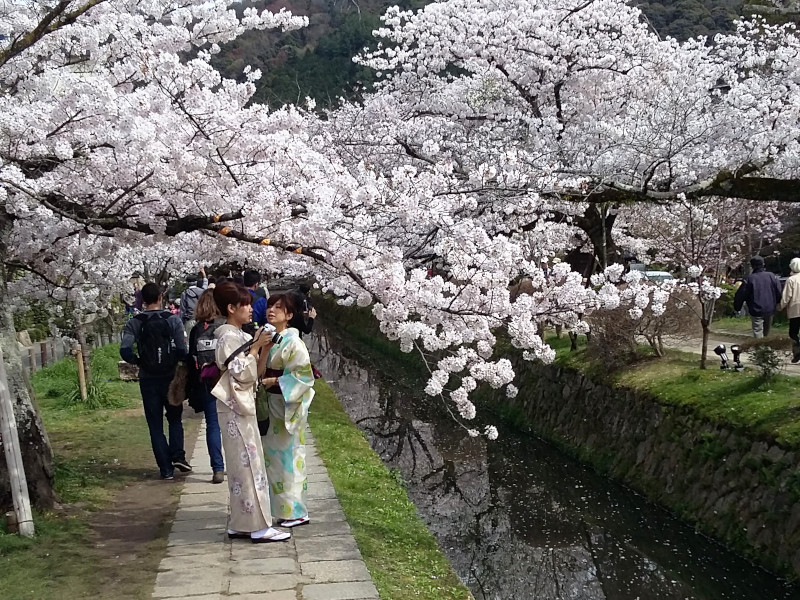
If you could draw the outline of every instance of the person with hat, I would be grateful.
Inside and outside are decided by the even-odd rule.
[[[776,275],[765,270],[764,259],[757,255],[751,258],[750,263],[753,272],[744,280],[737,290],[734,299],[734,310],[738,312],[742,309],[743,304],[746,303],[751,320],[753,334],[755,338],[762,338],[769,335],[773,317],[781,300],[781,283]]]

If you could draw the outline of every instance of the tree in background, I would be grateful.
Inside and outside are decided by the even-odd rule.
[[[249,29],[301,27],[306,19],[243,8],[238,15],[222,0],[192,4],[163,0],[134,5],[122,0],[6,5],[0,52],[0,263],[26,266],[48,277],[69,265],[88,265],[74,272],[91,279],[101,272],[130,275],[115,263],[132,253],[163,252],[187,267],[207,255],[234,256],[290,274],[311,273],[344,303],[371,305],[383,332],[407,351],[416,349],[432,362],[425,388],[468,422],[476,413],[469,394],[480,384],[516,393],[510,361],[494,355],[495,330],[502,326],[527,359],[553,359],[537,325],[546,318],[577,331],[585,330],[583,315],[628,302],[637,315],[645,303],[657,310],[665,301],[627,280],[626,294],[617,284],[623,267],[607,257],[594,263],[605,279],[591,288],[565,263],[543,270],[538,256],[567,250],[582,230],[594,253],[620,205],[632,202],[674,202],[681,198],[732,197],[763,201],[793,200],[797,184],[798,38],[792,30],[753,23],[711,45],[658,39],[640,20],[640,12],[617,0],[598,0],[594,3],[454,0],[429,6],[416,15],[390,10],[382,34],[389,43],[363,60],[387,81],[361,105],[347,105],[323,118],[289,105],[276,111],[252,101],[261,72],[244,67],[241,80],[224,79],[211,65],[219,46]],[[9,370],[35,498],[44,504],[52,499],[47,442],[22,377],[18,354],[10,353]],[[0,281],[0,334],[5,349],[13,338],[5,278]],[[592,205],[601,206],[597,236],[574,226]],[[521,275],[530,277],[531,293],[511,299],[507,285]]]

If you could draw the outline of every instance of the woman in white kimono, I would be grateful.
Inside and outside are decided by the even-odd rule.
[[[272,295],[268,301],[267,320],[282,335],[282,341],[270,349],[267,361],[267,370],[262,382],[268,389],[270,426],[264,442],[266,467],[270,490],[270,499],[273,516],[280,520],[279,525],[283,527],[292,527],[307,524],[309,520],[306,499],[307,486],[305,456],[305,438],[309,406],[314,396],[314,378],[307,348],[301,339],[297,329],[287,326],[297,308],[290,294]]]
[[[249,538],[256,543],[289,540],[291,533],[271,528],[272,520],[262,448],[257,426],[255,404],[255,390],[259,372],[263,370],[271,343],[269,335],[258,334],[249,347],[241,348],[253,338],[241,329],[242,325],[251,321],[251,295],[246,289],[232,282],[225,282],[214,289],[214,299],[222,314],[227,317],[226,323],[217,328],[215,335],[217,339],[216,362],[222,374],[212,393],[217,399],[217,413],[222,432],[222,440],[230,492],[230,518],[227,533],[230,538]],[[224,364],[234,354],[234,358]]]

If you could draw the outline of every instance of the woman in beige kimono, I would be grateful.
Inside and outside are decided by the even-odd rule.
[[[254,340],[240,328],[251,321],[251,295],[246,289],[232,282],[226,282],[213,289],[215,301],[221,313],[227,317],[226,323],[217,328],[215,334],[217,338],[216,361],[222,374],[212,393],[217,399],[218,420],[222,430],[222,442],[230,492],[230,518],[227,533],[230,538],[250,538],[254,543],[284,541],[291,537],[290,533],[272,528],[272,519],[262,447],[256,420],[255,390],[259,373],[265,368],[271,338],[259,331]],[[245,345],[252,340],[252,345]]]
[[[262,443],[266,452],[265,460],[269,484],[272,515],[279,519],[281,527],[294,527],[310,523],[306,501],[307,485],[305,458],[305,437],[309,407],[314,396],[314,377],[307,348],[300,337],[297,329],[287,326],[298,309],[291,294],[272,295],[268,300],[267,319],[282,337],[281,341],[270,348],[267,363],[267,370],[262,382],[268,389],[270,427]]]

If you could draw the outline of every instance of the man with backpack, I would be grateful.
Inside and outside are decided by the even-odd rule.
[[[151,282],[142,286],[143,311],[128,320],[123,331],[120,353],[123,360],[139,366],[139,383],[153,451],[162,479],[173,480],[175,468],[183,472],[189,472],[193,469],[186,460],[184,445],[184,436],[181,418],[183,406],[172,406],[168,401],[168,390],[179,360],[186,359],[187,351],[184,329],[179,316],[162,309],[162,294],[157,284]],[[163,420],[165,412],[168,423],[169,441],[164,437]]]
[[[195,274],[186,275],[186,281],[188,285],[187,289],[182,292],[180,298],[180,316],[187,336],[195,324],[194,311],[200,297],[208,286],[208,280],[204,268],[201,268],[200,272],[203,277],[198,286],[198,280]]]

